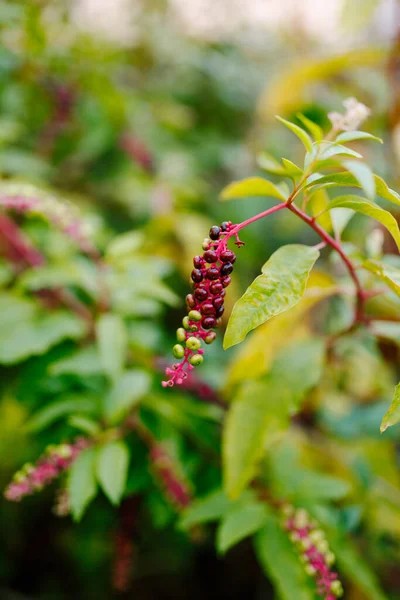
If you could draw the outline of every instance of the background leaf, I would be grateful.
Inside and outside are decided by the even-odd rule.
[[[396,386],[394,395],[390,407],[384,416],[381,423],[380,430],[382,434],[387,428],[396,424],[400,422],[400,383]]]
[[[120,440],[112,441],[98,448],[96,459],[96,473],[98,482],[106,495],[112,504],[118,505],[125,489],[129,462],[129,452],[125,443]]]
[[[230,548],[248,536],[252,535],[262,527],[266,518],[266,510],[264,505],[260,503],[250,503],[233,509],[224,516],[218,528],[216,543],[218,552],[224,554]]]
[[[97,323],[96,327],[98,348],[99,352],[101,365],[104,371],[112,381],[116,381],[121,376],[125,361],[125,355],[127,347],[127,335],[124,323],[118,315],[114,314],[106,314],[101,316]]]
[[[82,517],[88,505],[95,496],[97,491],[95,476],[95,464],[96,454],[94,448],[88,448],[80,454],[71,467],[68,478],[68,491],[72,515],[75,521],[79,521]]]

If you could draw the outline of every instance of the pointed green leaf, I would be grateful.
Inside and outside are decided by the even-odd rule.
[[[185,530],[189,529],[195,525],[216,521],[222,518],[230,512],[255,501],[255,494],[250,490],[246,490],[237,500],[233,501],[229,499],[223,490],[219,489],[209,494],[205,497],[196,500],[183,511],[179,523],[180,528]]]
[[[319,251],[312,247],[295,244],[281,247],[269,259],[262,269],[262,275],[256,278],[243,295],[236,303],[230,317],[224,339],[224,348],[226,349],[242,341],[246,336],[248,332],[267,321],[272,317],[294,306],[303,296],[310,271],[319,255]]]
[[[308,130],[318,143],[320,141],[323,139],[323,131],[321,127],[301,113],[297,113],[296,116]]]
[[[297,125],[282,118],[276,115],[277,120],[291,130],[302,142],[308,152],[312,151],[313,144],[312,140],[306,131]]]
[[[217,531],[216,542],[217,550],[220,554],[224,554],[227,550],[245,538],[253,534],[263,527],[267,514],[266,509],[264,504],[253,502],[236,508],[228,513],[221,522]]]
[[[96,473],[98,482],[106,495],[112,504],[118,505],[125,489],[129,462],[129,452],[125,443],[120,440],[116,440],[108,443],[98,449],[96,463]]]
[[[232,498],[238,498],[246,485],[255,475],[258,463],[264,454],[266,446],[274,441],[277,435],[288,426],[288,409],[282,401],[278,386],[273,385],[273,382],[256,382],[252,381],[245,384],[239,391],[231,406],[227,415],[223,432],[223,465],[224,487],[228,496]]]
[[[400,250],[400,231],[396,220],[393,215],[372,202],[358,196],[348,195],[335,198],[326,210],[331,210],[338,207],[347,208],[351,209],[377,220],[390,232],[398,247]]]
[[[356,187],[360,188],[361,186],[359,182],[352,173],[345,173],[341,172],[339,173],[332,173],[328,175],[320,177],[316,180],[310,180],[306,187],[318,190],[321,187],[346,186]],[[400,206],[400,195],[396,192],[388,187],[385,181],[380,177],[374,174],[374,179],[376,190],[376,194],[380,197]]]
[[[381,423],[380,430],[382,434],[387,428],[396,424],[400,422],[400,383],[396,386],[394,395],[390,407],[384,416]]]
[[[94,448],[90,448],[83,451],[78,457],[71,467],[69,474],[67,487],[69,495],[72,515],[75,521],[79,521],[82,517],[87,506],[95,496],[97,491],[95,476],[95,462],[96,454]]]
[[[35,413],[31,418],[26,425],[26,430],[32,432],[36,432],[40,431],[66,415],[73,413],[78,413],[82,412],[87,413],[93,413],[96,409],[96,404],[94,400],[77,394],[76,396],[71,395],[68,398],[51,403]]]
[[[240,181],[234,182],[230,184],[222,190],[220,197],[222,200],[226,200],[234,198],[239,198],[257,196],[262,196],[275,197],[285,202],[286,199],[278,188],[271,182],[260,177],[251,177]]]
[[[123,321],[117,314],[105,314],[101,316],[96,325],[97,340],[101,366],[110,379],[114,381],[121,375],[125,361],[125,355],[127,348],[127,332]]]
[[[276,588],[282,600],[315,600],[315,592],[313,588],[312,581],[306,574],[303,566],[295,552],[286,532],[281,527],[278,517],[273,514],[272,510],[268,507],[268,513],[263,529],[258,532],[255,537],[255,549],[257,557],[266,574]]]
[[[370,260],[364,261],[363,267],[374,274],[387,284],[399,297],[400,295],[400,269],[388,264],[381,263],[375,260]]]
[[[336,143],[332,142],[322,142],[319,146],[319,151],[318,162],[327,160],[333,157],[337,156],[346,155],[351,156],[355,158],[362,158],[361,154],[351,149]]]
[[[294,163],[286,158],[282,158],[282,163],[284,164],[286,171],[287,174],[295,178],[301,177],[303,174],[303,170]]]
[[[383,144],[383,140],[382,139],[371,134],[363,131],[350,131],[344,132],[339,134],[336,138],[336,142],[345,143],[357,140],[371,140],[376,141]]]
[[[273,156],[265,152],[259,154],[257,158],[257,162],[260,167],[261,168],[270,173],[277,175],[285,176],[286,174],[285,169],[280,162],[276,160]]]
[[[376,192],[376,188],[375,183],[374,176],[372,172],[368,166],[364,163],[358,161],[352,160],[344,161],[343,160],[342,165],[351,173],[352,173],[359,183],[361,187],[365,192],[366,196],[371,200],[375,199]]]

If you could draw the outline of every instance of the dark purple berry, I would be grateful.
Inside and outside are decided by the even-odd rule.
[[[219,307],[216,311],[216,318],[217,318],[221,317],[224,312],[224,306]]]
[[[231,277],[229,276],[224,276],[223,278],[222,276],[221,282],[223,286],[224,287],[226,288],[231,282]]]
[[[224,301],[222,297],[220,296],[218,296],[214,298],[212,302],[214,307],[217,309],[218,309],[222,306],[223,306]]]
[[[218,278],[220,274],[218,269],[214,267],[210,267],[207,271],[206,273],[206,277],[211,280],[214,280]]]
[[[204,317],[202,321],[202,328],[206,330],[214,328],[216,325],[216,319],[213,317]]]
[[[186,302],[189,308],[193,308],[196,306],[196,302],[194,297],[192,294],[188,294],[186,297]]]
[[[192,273],[191,274],[192,280],[197,283],[201,282],[203,278],[203,277],[202,273],[200,269],[193,269]]]
[[[228,249],[223,252],[222,252],[220,256],[220,260],[225,263],[229,262],[233,264],[235,262],[236,258],[236,256],[233,251],[232,251]]]
[[[195,298],[199,301],[203,301],[207,299],[208,295],[208,294],[207,290],[203,287],[199,287],[194,290],[194,294]]]
[[[216,311],[212,303],[206,303],[202,305],[200,309],[202,314],[205,315],[214,315]]]
[[[228,227],[228,223],[229,222],[225,221],[221,223],[220,228],[222,232],[226,232]]]
[[[221,275],[226,276],[224,275],[229,275],[233,270],[233,266],[229,261],[228,263],[225,263],[221,266],[220,271]]]
[[[204,261],[202,257],[200,256],[195,256],[193,259],[194,268],[199,269],[204,266]]]
[[[223,289],[223,285],[219,282],[215,282],[210,285],[210,291],[213,295],[217,295],[221,293]]]
[[[212,226],[210,229],[209,233],[209,237],[213,240],[217,240],[219,239],[220,231],[220,227],[216,226]]]
[[[207,250],[204,254],[203,257],[206,262],[212,264],[210,263],[215,263],[217,260],[217,255],[215,251],[211,250]]]
[[[227,296],[226,295],[226,290],[224,289],[222,289],[221,293],[220,291],[220,296],[223,297]]]

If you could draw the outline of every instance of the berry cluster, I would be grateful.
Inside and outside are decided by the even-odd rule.
[[[57,446],[48,446],[44,454],[35,465],[28,463],[23,466],[14,476],[12,481],[6,489],[4,494],[7,499],[11,501],[19,501],[25,496],[30,495],[46,486],[68,469],[84,449],[88,447],[89,443],[87,439],[83,438],[77,438],[73,444],[64,443]]]
[[[202,256],[195,256],[193,260],[194,268],[191,273],[192,293],[187,295],[186,300],[188,311],[182,322],[183,327],[177,329],[177,338],[178,342],[173,348],[174,357],[182,360],[166,370],[166,374],[170,376],[170,380],[161,382],[164,387],[182,383],[187,376],[187,372],[203,362],[203,354],[202,343],[211,344],[216,338],[215,332],[211,331],[219,325],[224,309],[225,288],[229,286],[236,256],[233,251],[227,248],[227,241],[232,235],[236,235],[235,228],[231,222],[224,222],[219,226],[212,226],[209,232],[209,237],[204,240],[202,246],[204,252]],[[243,243],[238,240],[235,244],[240,245]]]
[[[296,509],[292,506],[287,504],[282,507],[284,518],[284,528],[290,535],[290,539],[295,545],[300,554],[301,559],[305,566],[306,573],[314,578],[316,582],[318,595],[324,600],[334,600],[343,595],[343,590],[341,582],[339,581],[337,573],[331,571],[331,567],[335,560],[335,556],[330,550],[326,539],[322,530],[317,527],[317,523],[310,517],[306,510],[302,509]]]
[[[154,474],[160,482],[165,493],[170,502],[174,505],[177,510],[182,510],[188,506],[192,500],[192,495],[190,489],[190,485],[186,480],[182,473],[180,473],[178,467],[171,458],[162,444],[156,442],[151,446],[149,456]]]

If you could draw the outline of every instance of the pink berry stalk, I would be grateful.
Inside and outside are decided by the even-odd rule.
[[[183,509],[189,505],[192,500],[192,496],[188,483],[178,471],[176,466],[164,447],[161,443],[156,442],[150,448],[149,456],[155,476],[159,480],[164,491],[168,499],[175,507],[178,511]]]
[[[69,468],[83,450],[89,446],[89,441],[84,438],[77,438],[74,443],[70,444],[66,443],[56,446],[49,446],[44,453],[39,459],[35,465],[28,463],[23,466],[14,476],[4,493],[5,497],[11,501],[19,501],[27,495],[31,495],[40,490],[57,478]]]
[[[342,585],[338,578],[338,574],[332,571],[331,568],[335,560],[335,556],[330,550],[322,530],[318,528],[316,523],[304,509],[295,509],[292,505],[285,504],[282,508],[284,518],[283,527],[288,532],[291,540],[295,545],[301,559],[305,566],[306,573],[314,578],[317,586],[317,592],[320,598],[324,600],[334,600],[343,595],[343,590]]]

